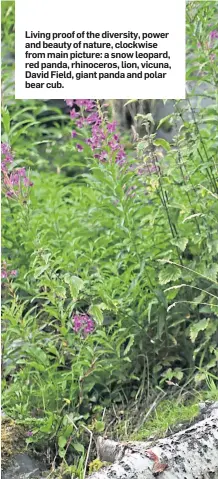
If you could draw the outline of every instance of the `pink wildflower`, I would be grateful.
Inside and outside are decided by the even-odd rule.
[[[2,143],[1,146],[1,153],[4,155],[10,154],[11,153],[11,149],[9,145],[6,143]]]
[[[74,119],[78,117],[80,115],[76,112],[75,108],[72,108],[72,110],[70,112],[71,119]]]
[[[17,270],[11,270],[10,273],[11,276],[17,276]]]
[[[66,99],[65,101],[67,105],[67,106],[72,107],[73,107],[74,103],[74,100],[68,99],[70,100]]]
[[[83,150],[83,146],[80,144],[76,144],[76,147],[77,151],[82,152]]]
[[[83,128],[85,121],[85,119],[81,117],[82,118],[79,118],[76,122],[77,127],[79,128]]]
[[[212,30],[209,35],[210,39],[213,40],[218,39],[218,30]]]
[[[8,168],[8,163],[12,163],[14,158],[13,157],[10,146],[6,143],[2,143],[1,147],[1,151],[4,156],[1,167],[2,175],[2,182],[4,187],[5,193],[8,198],[15,198],[20,196],[18,195],[26,196],[26,193],[22,190],[21,185],[28,187],[34,185],[27,177],[26,170],[24,167],[18,168]]]
[[[80,315],[74,315],[73,320],[73,329],[75,333],[77,333],[81,332],[85,336],[93,332],[95,327],[94,322],[88,315],[84,314]]]
[[[108,132],[112,133],[115,132],[117,124],[117,122],[115,121],[107,124],[107,128]]]

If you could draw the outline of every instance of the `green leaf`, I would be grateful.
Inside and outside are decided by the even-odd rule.
[[[132,99],[128,101],[124,104],[124,107],[137,101],[139,100],[133,99]]]
[[[160,284],[163,285],[169,283],[170,281],[174,281],[178,280],[181,276],[181,272],[180,269],[172,265],[168,265],[160,272],[159,277]]]
[[[210,269],[205,271],[205,274],[209,275],[207,276],[209,277],[216,282],[217,281],[218,273],[218,266],[217,264],[213,264]]]
[[[51,432],[53,421],[53,416],[51,415],[45,423],[46,424],[42,424],[44,425],[40,427],[40,431],[42,432],[49,433]]]
[[[209,324],[210,320],[209,318],[205,318],[195,323],[193,323],[190,328],[190,338],[192,342],[193,343],[194,343],[200,331],[204,331],[207,327]]]
[[[61,458],[64,458],[66,453],[67,452],[63,449],[59,449],[58,453]]]
[[[157,335],[160,340],[162,335],[164,329],[165,321],[166,323],[167,310],[162,306],[158,309],[157,316]]]
[[[64,281],[68,284],[70,289],[71,295],[73,299],[77,299],[79,292],[83,289],[84,285],[84,281],[80,278],[76,276],[70,276],[70,275],[68,272],[64,277]]]
[[[174,377],[178,379],[180,381],[181,381],[184,375],[184,374],[181,370],[177,369],[179,370],[174,370]]]
[[[170,151],[171,149],[171,147],[169,143],[164,139],[156,139],[158,140],[154,140],[154,144],[157,146],[161,146],[163,148],[167,151]]]
[[[38,363],[34,361],[32,361],[28,363],[28,367],[29,365],[30,369],[32,368],[36,369],[36,370],[41,372],[45,371],[46,367],[42,364]]]
[[[156,298],[155,298],[151,300],[148,305],[148,321],[149,325],[151,321],[151,313],[152,307],[154,304],[158,304],[158,302]]]
[[[183,223],[185,223],[187,221],[197,217],[201,217],[205,216],[204,214],[200,213],[195,213],[197,214],[193,214],[185,218],[184,217]]]
[[[72,445],[74,449],[78,452],[84,453],[84,449],[85,450],[83,445],[80,443],[73,443]]]
[[[138,143],[137,146],[137,151],[144,151],[144,149],[148,146],[148,142],[146,141],[142,141]]]
[[[3,108],[2,109],[2,120],[4,128],[6,134],[9,135],[10,131],[10,115],[7,108],[5,107]]]
[[[105,428],[105,423],[102,421],[96,421],[95,424],[95,431],[99,433],[103,432]]]
[[[217,316],[218,316],[218,304],[211,304],[210,307],[212,312]]]
[[[48,270],[49,266],[47,263],[46,265],[40,266],[36,268],[35,267],[34,274],[34,278],[37,279],[47,270]]]
[[[157,127],[157,131],[165,122],[169,122],[173,117],[173,114],[170,114],[168,115],[160,120],[160,121]]]
[[[29,356],[31,356],[36,360],[39,362],[39,361],[44,365],[48,365],[49,363],[46,353],[39,347],[37,347],[33,345],[34,346],[31,346],[27,347],[26,351]]]
[[[58,444],[60,449],[63,449],[65,446],[67,442],[67,440],[64,436],[60,436],[58,439]]]
[[[171,244],[175,245],[176,246],[183,252],[184,252],[188,243],[188,239],[186,238],[177,238],[179,239],[175,239],[171,240]]]
[[[128,337],[127,340],[128,338],[128,343],[125,349],[123,354],[124,354],[125,357],[129,351],[134,343],[134,335],[132,335]]]
[[[102,312],[99,305],[91,305],[88,311],[91,316],[96,320],[99,325],[101,325],[103,322],[104,317],[103,316]]]

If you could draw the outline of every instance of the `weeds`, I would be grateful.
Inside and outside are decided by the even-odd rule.
[[[118,416],[111,420],[121,437],[128,436],[135,429],[127,417],[124,426],[117,425],[125,415],[125,408],[139,410],[142,427],[138,423],[135,438],[145,438],[154,433],[164,434],[179,419],[187,420],[197,413],[197,403],[187,404],[182,401],[183,394],[192,392],[199,401],[200,394],[216,397],[217,371],[217,267],[218,249],[217,212],[217,123],[217,83],[215,75],[217,48],[216,4],[201,1],[196,11],[196,2],[189,2],[187,9],[187,36],[188,40],[187,85],[190,91],[187,100],[175,102],[175,113],[159,122],[158,129],[164,121],[177,124],[178,133],[171,143],[156,137],[152,115],[140,115],[139,119],[146,132],[141,139],[136,133],[131,156],[125,150],[122,138],[105,105],[93,100],[67,100],[69,115],[40,102],[12,102],[10,80],[13,66],[7,62],[4,76],[3,115],[3,180],[5,191],[2,210],[3,264],[2,270],[3,408],[5,413],[28,428],[27,445],[43,451],[54,471],[59,466],[68,474],[82,478],[92,460],[95,436],[110,428],[112,408]],[[4,45],[11,38],[9,47],[13,52],[12,13],[11,2],[5,2],[3,21]],[[174,387],[180,396],[173,407],[168,397],[168,387]],[[199,104],[195,107],[194,100],[199,93]],[[202,97],[211,101],[201,104]],[[202,82],[207,85],[202,93]]]

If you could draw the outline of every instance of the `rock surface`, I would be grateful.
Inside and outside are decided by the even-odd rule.
[[[97,472],[90,476],[90,479],[152,479],[160,474],[161,479],[218,479],[218,402],[215,403],[207,406],[203,405],[201,409],[201,414],[191,426],[177,433],[163,439],[156,441],[144,442],[128,442],[124,444],[102,438],[98,439],[98,454],[101,461],[106,461],[114,464]]]
[[[47,474],[45,470],[45,466],[37,460],[31,457],[25,453],[21,453],[14,456],[10,465],[6,470],[2,472],[2,479],[38,479],[45,478]]]

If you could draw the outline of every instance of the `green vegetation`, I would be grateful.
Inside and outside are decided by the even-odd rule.
[[[189,400],[188,401],[182,396],[175,400],[162,400],[151,415],[139,429],[135,434],[134,432],[130,435],[131,440],[146,440],[152,436],[157,438],[164,437],[168,433],[172,433],[175,431],[175,427],[182,424],[187,427],[192,420],[199,415],[200,411],[199,407],[199,403],[204,400],[218,400],[218,392],[215,387],[208,391],[200,394],[195,391],[195,399]]]
[[[177,404],[172,405],[172,401],[164,401],[155,409],[154,417],[147,422],[141,429],[137,434],[133,434],[132,439],[137,440],[144,440],[148,438],[153,435],[156,437],[164,436],[169,429],[179,423],[182,423],[190,420],[197,416],[199,412],[198,404],[185,405],[180,402]]]
[[[197,404],[202,397],[217,398],[218,248],[218,185],[217,181],[218,119],[217,49],[218,45],[217,2],[189,2],[187,9],[187,86],[195,84],[186,101],[175,101],[175,113],[160,121],[178,125],[178,133],[171,144],[151,133],[152,114],[143,116],[147,134],[133,145],[131,155],[125,155],[113,122],[107,119],[107,110],[96,101],[90,107],[95,116],[92,134],[87,119],[91,115],[87,105],[78,100],[72,105],[68,100],[69,113],[42,101],[14,101],[13,96],[13,64],[6,56],[7,51],[13,52],[14,32],[13,2],[2,2],[3,59],[2,152],[2,256],[2,320],[3,358],[2,403],[4,412],[25,428],[27,445],[41,451],[45,458],[55,459],[55,464],[72,477],[82,477],[88,461],[94,459],[92,436],[117,427],[117,435],[144,439],[155,434],[163,434],[179,420],[188,420],[198,412]],[[114,410],[128,412],[130,405],[146,414],[161,390],[166,396],[136,431],[131,423],[122,424],[122,413],[110,427],[110,417]],[[199,107],[192,106],[197,90],[199,97]],[[96,144],[91,150],[91,141]]]

